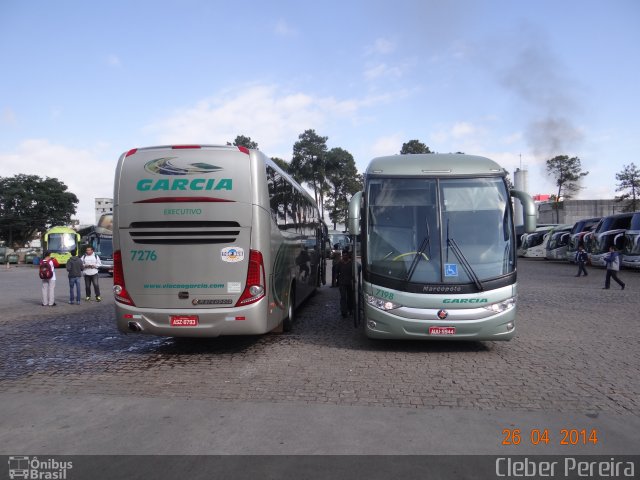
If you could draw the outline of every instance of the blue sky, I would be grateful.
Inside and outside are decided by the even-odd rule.
[[[94,197],[112,197],[114,169],[119,155],[130,148],[169,143],[227,143],[240,134],[250,136],[266,154],[290,160],[297,135],[310,128],[328,138],[328,148],[341,147],[352,153],[361,172],[374,156],[398,153],[404,142],[417,138],[439,153],[459,151],[491,157],[512,173],[521,164],[529,169],[529,193],[553,193],[554,185],[543,169],[546,159],[563,154],[579,157],[588,175],[577,198],[612,198],[615,194],[615,173],[632,162],[640,166],[640,2],[635,0],[594,1],[590,0],[384,1],[212,1],[198,0],[162,1],[0,0],[0,177],[23,173],[59,178],[79,197],[78,216],[82,223],[93,223]]]

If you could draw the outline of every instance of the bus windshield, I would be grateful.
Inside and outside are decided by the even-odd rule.
[[[62,253],[71,252],[75,251],[77,247],[76,238],[76,234],[70,233],[52,233],[48,235],[47,245],[47,249],[51,252],[56,253]]]
[[[100,256],[111,258],[113,255],[113,246],[112,237],[106,237],[102,236],[104,237],[99,238],[99,244],[98,242],[96,253]]]
[[[503,178],[443,179],[391,178],[371,178],[368,184],[366,266],[372,273],[392,279],[421,284],[446,283],[475,283],[509,274],[515,269],[515,249],[508,193]]]

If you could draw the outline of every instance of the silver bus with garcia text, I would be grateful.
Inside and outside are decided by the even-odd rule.
[[[321,250],[326,229],[316,204],[306,191],[262,152],[234,146],[176,145],[134,149],[120,156],[116,172],[114,194],[114,288],[117,324],[120,331],[170,336],[213,337],[224,335],[262,334],[276,329],[291,330],[295,308],[321,284],[324,261]]]

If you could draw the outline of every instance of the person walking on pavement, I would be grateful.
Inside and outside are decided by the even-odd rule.
[[[42,299],[42,306],[56,306],[55,297],[55,287],[56,279],[55,268],[56,264],[52,259],[49,251],[45,251],[42,258],[39,270],[40,271],[39,275],[42,281],[41,289]]]
[[[611,246],[608,254],[604,258],[607,268],[605,283],[605,287],[603,289],[610,289],[610,281],[612,277],[620,286],[623,291],[625,288],[625,283],[618,278],[617,274],[620,268],[620,254],[616,251],[615,247]]]
[[[582,272],[586,276],[588,275],[585,267],[588,260],[588,255],[585,251],[583,246],[580,245],[575,255],[575,260],[578,266],[578,272],[575,276],[579,278]]]
[[[91,284],[93,287],[97,302],[101,301],[100,291],[98,279],[99,279],[99,271],[98,269],[102,264],[99,257],[94,252],[92,247],[88,246],[82,258],[82,260],[84,267],[83,273],[85,278],[86,301],[90,301],[91,297]]]
[[[68,272],[70,294],[69,299],[69,304],[73,304],[75,303],[79,305],[81,302],[81,293],[80,278],[82,277],[83,269],[83,262],[77,255],[73,255],[66,264],[66,269]]]

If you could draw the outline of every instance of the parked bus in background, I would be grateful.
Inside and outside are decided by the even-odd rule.
[[[351,242],[350,238],[348,234],[349,233],[332,230],[333,231],[329,231],[329,235],[332,251],[333,252],[337,251],[340,252],[347,248],[350,248]]]
[[[320,250],[323,243],[323,225],[317,205],[306,191],[262,152],[234,146],[178,145],[134,149],[120,156],[116,171],[114,197],[114,284],[117,325],[121,332],[138,332],[169,336],[212,337],[223,335],[262,334],[278,328],[290,331],[296,307],[317,289],[321,282]]]
[[[59,266],[64,266],[71,257],[79,254],[80,234],[70,227],[62,226],[55,226],[50,229],[44,234],[42,243],[43,247],[43,251],[47,251],[51,252],[51,257],[56,260]]]
[[[566,253],[566,258],[570,263],[575,263],[575,256],[579,246],[584,246],[584,237],[588,232],[592,231],[600,220],[602,217],[594,217],[580,220],[575,223],[570,231],[569,242]]]
[[[486,158],[461,154],[412,154],[373,158],[366,171],[364,191],[355,194],[349,205],[349,228],[355,253],[354,272],[356,297],[355,322],[363,321],[366,335],[373,338],[473,340],[509,340],[515,333],[516,289],[516,247],[512,203],[505,179],[506,172],[496,163]],[[523,192],[511,191],[524,205],[526,231],[534,231],[536,214],[533,200]]]
[[[113,250],[112,213],[105,213],[100,218],[97,225],[81,231],[81,240],[83,247],[90,246],[94,249],[95,254],[99,256],[102,264],[99,268],[99,272],[107,273],[113,276]]]
[[[640,212],[634,212],[629,229],[625,233],[625,242],[622,259],[622,265],[628,268],[640,269]]]
[[[546,254],[546,246],[549,238],[548,234],[556,225],[546,225],[537,227],[535,232],[532,232],[523,234],[520,247],[517,251],[517,255],[520,257],[533,258],[543,258]]]
[[[619,214],[603,217],[593,231],[585,235],[585,249],[589,255],[592,266],[607,266],[604,258],[609,252],[610,247],[612,246],[620,250],[624,247],[625,235],[626,230],[630,228],[633,213],[623,213]]]
[[[567,224],[563,225],[560,225],[551,229],[548,234],[546,245],[545,258],[549,260],[566,260],[566,252],[568,247],[571,229],[573,225]]]

